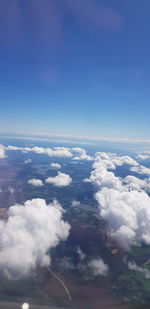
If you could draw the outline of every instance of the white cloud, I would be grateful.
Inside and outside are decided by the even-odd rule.
[[[24,153],[33,152],[39,154],[44,154],[49,156],[50,157],[69,158],[73,158],[73,160],[77,161],[81,160],[85,160],[90,161],[95,159],[87,154],[85,149],[78,147],[73,148],[61,147],[46,148],[40,147],[19,147],[8,145],[10,146],[5,147],[6,150],[15,151],[20,151]],[[75,153],[77,153],[78,154],[74,156]]]
[[[72,181],[71,177],[67,174],[59,172],[58,171],[58,175],[54,177],[49,177],[46,179],[46,183],[52,184],[57,187],[64,187],[70,185]]]
[[[115,176],[113,172],[111,172],[107,171],[107,169],[103,167],[98,167],[100,168],[97,168],[93,171],[91,172],[90,181],[98,188],[105,187],[110,188],[114,188],[118,190],[122,190],[122,182],[120,178]]]
[[[69,158],[73,157],[73,155],[70,148],[62,147],[45,148],[41,147],[20,147],[12,146],[10,145],[5,148],[6,150],[17,151],[22,151],[24,153],[33,152],[39,154],[44,154],[50,157],[54,157]]]
[[[74,200],[73,200],[71,204],[73,207],[80,206],[80,201]]]
[[[61,164],[57,163],[52,163],[49,165],[53,168],[60,169],[61,168]]]
[[[132,190],[136,190],[140,191],[144,190],[149,191],[150,189],[150,177],[145,179],[140,179],[134,176],[128,175],[128,177],[127,175],[123,181],[127,184],[126,185],[127,187]]]
[[[89,262],[88,266],[90,267],[92,271],[95,276],[107,276],[108,272],[109,269],[107,264],[105,264],[103,260],[100,258],[96,258],[98,259],[93,259],[93,260]]]
[[[32,163],[32,160],[30,158],[24,161],[25,164]]]
[[[128,268],[133,271],[137,271],[143,273],[143,274],[145,278],[146,279],[150,279],[150,272],[147,268],[143,268],[139,266],[134,262],[133,263],[131,262],[128,263]]]
[[[42,186],[43,186],[43,184],[42,180],[33,178],[34,179],[29,179],[28,182],[28,184],[30,184],[37,187]]]
[[[0,145],[0,159],[2,159],[6,157],[5,151],[5,147],[2,145]]]
[[[107,170],[112,166],[112,168],[122,164],[135,165],[130,169],[136,169],[141,171],[141,166],[138,166],[136,161],[129,157],[124,157],[120,158],[114,154],[98,153],[96,156],[95,161],[93,165],[94,169],[91,173],[90,180],[97,190],[95,197],[98,202],[100,214],[108,223],[108,234],[116,240],[124,249],[128,249],[133,244],[141,245],[142,243],[146,244],[150,244],[150,198],[145,191],[150,190],[150,177],[143,180],[136,177],[129,175],[123,179],[114,175],[114,173]],[[146,167],[142,167],[143,170]]]
[[[85,142],[86,140],[91,142],[92,141],[103,141],[112,142],[125,143],[134,144],[132,143],[138,144],[140,143],[145,144],[149,144],[150,142],[150,140],[148,139],[135,139],[116,137],[118,138],[106,137],[99,136],[77,135],[66,134],[58,133],[60,134],[55,134],[48,132],[26,132],[22,132],[18,131],[20,132],[12,132],[15,133],[15,136],[10,135],[6,136],[6,135],[2,137],[5,137],[13,139],[13,138],[17,139],[34,140],[38,140],[43,141],[41,140],[50,141],[50,139],[49,138],[45,138],[45,136],[50,137],[61,138],[60,141],[61,142],[68,142],[68,138],[69,138],[69,142],[73,143],[86,144],[92,144],[88,142],[88,143]],[[24,136],[20,136],[20,134],[27,135],[26,137]],[[8,131],[7,131],[8,134],[13,133]],[[35,138],[34,136],[40,136],[40,139],[39,137]],[[62,140],[62,138],[66,138],[66,140]],[[16,136],[16,134],[19,134],[19,136]],[[54,141],[54,139],[51,140]],[[84,143],[83,141],[84,139]]]
[[[92,157],[88,155],[87,156],[86,150],[82,149],[84,148],[77,147],[76,148],[72,148],[72,151],[76,152],[78,154],[72,159],[75,160],[85,160],[89,161],[93,160],[93,157]]]
[[[107,170],[110,169],[116,169],[116,166],[127,165],[131,165],[135,167],[139,164],[134,160],[128,156],[119,156],[114,153],[97,152],[95,155],[95,160],[93,164],[94,169],[91,173],[89,180],[85,178],[84,182],[91,182],[98,188],[106,187],[108,188],[112,188],[116,189],[120,191],[125,190],[125,187],[123,187],[122,180],[120,177],[116,177],[114,173]]]
[[[101,216],[107,220],[109,224],[109,229],[110,235],[116,239],[120,244],[122,246],[127,250],[131,244],[135,244],[140,245],[141,243],[150,244],[150,197],[144,192],[139,192],[135,190],[129,191],[123,191],[121,192],[112,188],[111,189],[107,188],[104,188],[96,193],[96,198],[100,206],[100,212]]]
[[[91,183],[91,180],[88,178],[86,178],[82,181],[86,183]]]
[[[137,157],[142,160],[145,160],[150,158],[150,155],[142,154],[139,153]]]
[[[150,176],[150,168],[148,168],[142,165],[136,167],[132,167],[131,166],[130,171],[134,172],[138,174],[146,175]]]
[[[82,251],[80,247],[77,247],[77,253],[79,257],[79,258],[82,262],[84,260],[86,256],[84,252]]]
[[[126,165],[137,166],[139,165],[139,163],[135,161],[135,160],[128,156],[120,156],[115,153],[109,153],[101,152],[97,152],[95,155],[95,161],[94,166],[95,168],[99,166],[99,165],[103,165],[106,169],[115,169],[117,165],[118,166]]]
[[[50,265],[51,260],[49,254],[50,249],[58,245],[61,240],[65,240],[68,236],[70,227],[68,223],[64,222],[62,218],[63,210],[60,204],[56,200],[51,204],[47,205],[44,199],[35,199],[26,201],[24,205],[14,205],[9,208],[7,221],[0,221],[0,266],[1,272],[9,278],[14,278],[15,279],[20,278],[29,274],[38,266],[44,267]]]

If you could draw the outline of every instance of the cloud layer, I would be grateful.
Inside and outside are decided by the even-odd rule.
[[[61,240],[65,240],[68,236],[70,227],[68,223],[64,222],[62,218],[63,210],[60,204],[56,200],[51,204],[47,205],[44,199],[34,199],[26,201],[24,205],[15,205],[10,207],[8,211],[8,217],[7,221],[0,221],[0,268],[2,273],[9,278],[12,279],[20,278],[29,274],[38,266],[42,267],[50,265],[50,261],[49,250],[57,245]]]

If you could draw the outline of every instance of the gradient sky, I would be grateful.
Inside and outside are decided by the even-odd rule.
[[[0,102],[1,106],[0,115],[0,131],[31,131],[86,135],[93,135],[107,137],[150,138],[150,52],[150,0],[144,0],[43,0],[0,0]]]

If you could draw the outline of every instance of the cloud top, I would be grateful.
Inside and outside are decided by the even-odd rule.
[[[9,278],[20,278],[30,274],[38,266],[42,267],[50,265],[50,259],[49,250],[57,245],[61,240],[65,240],[68,236],[70,227],[68,223],[64,222],[62,218],[63,210],[60,204],[56,201],[48,205],[46,203],[44,199],[35,199],[26,201],[24,205],[15,205],[10,207],[8,211],[8,218],[6,222],[0,220],[0,268],[2,273]]]
[[[105,264],[103,260],[99,257],[99,258],[91,260],[88,265],[91,269],[95,277],[96,276],[107,276],[108,272],[109,269],[107,264]]]
[[[51,184],[52,184],[57,187],[62,187],[69,186],[71,184],[72,180],[72,179],[69,175],[64,173],[58,172],[57,176],[53,177],[49,177],[46,179],[46,183]]]
[[[29,179],[28,182],[28,184],[30,184],[37,187],[43,186],[43,184],[42,180],[33,178],[34,179]]]
[[[118,177],[111,171],[108,169],[113,169],[124,164],[129,164],[131,171],[136,171],[137,173],[150,175],[149,174],[150,169],[143,166],[128,156],[119,156],[115,154],[107,153],[96,153],[95,160],[93,166],[94,169],[91,173],[89,180],[95,187],[97,191],[95,197],[98,203],[100,211],[100,215],[108,222],[108,234],[117,241],[119,245],[125,249],[128,249],[132,244],[139,245],[143,244],[150,245],[150,198],[146,191],[150,190],[150,178],[140,179],[134,176],[129,175],[124,178]]]
[[[61,169],[61,164],[57,163],[51,163],[50,165],[52,168]]]

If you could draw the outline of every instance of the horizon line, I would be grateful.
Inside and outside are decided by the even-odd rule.
[[[37,138],[34,138],[38,140],[38,136],[42,137],[43,136],[42,140],[44,140],[44,137],[52,137],[57,138],[55,137],[72,139],[74,138],[78,140],[97,141],[97,142],[100,141],[117,142],[128,143],[146,143],[146,144],[150,143],[150,139],[145,139],[131,138],[113,137],[92,136],[88,135],[79,135],[60,133],[41,132],[35,132],[19,131],[21,132],[15,131],[14,132],[6,131],[8,132],[0,130],[0,133],[1,137],[10,138],[17,138],[30,139],[34,137],[32,136],[37,136]],[[21,134],[25,135],[27,136],[21,136]],[[13,134],[11,135],[5,135],[7,134]]]

